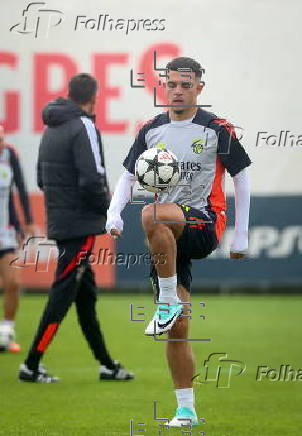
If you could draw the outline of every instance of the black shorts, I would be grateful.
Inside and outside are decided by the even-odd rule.
[[[13,248],[9,248],[7,249],[3,249],[1,250],[0,248],[0,259],[6,255],[7,254],[16,252],[15,251],[15,249]]]
[[[207,257],[211,252],[215,250],[219,242],[220,237],[225,227],[225,215],[219,215],[218,219],[223,218],[223,230],[220,224],[218,234],[217,232],[217,214],[208,207],[204,212],[188,206],[178,204],[181,208],[187,221],[182,234],[177,241],[177,258],[176,262],[177,280],[177,284],[182,284],[190,293],[192,280],[191,269],[191,259],[201,259]],[[154,264],[151,264],[150,277],[154,292],[158,298],[159,292],[158,279],[156,270]]]

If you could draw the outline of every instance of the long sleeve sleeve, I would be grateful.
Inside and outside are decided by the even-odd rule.
[[[238,253],[243,253],[247,251],[248,247],[248,234],[249,220],[250,198],[250,182],[249,177],[248,170],[249,169],[245,168],[236,174],[233,178],[235,193],[235,232],[233,242],[231,246],[231,251]]]
[[[105,169],[102,162],[97,132],[93,123],[90,119],[83,117],[82,119],[84,126],[77,135],[73,142],[73,152],[75,164],[78,172],[79,188],[80,192],[81,202],[89,208],[101,214],[105,214],[109,204],[109,195],[107,182],[106,178]]]
[[[123,221],[121,218],[121,213],[129,201],[131,197],[131,193],[134,185],[136,181],[136,177],[131,173],[127,170],[125,170],[119,179],[114,192],[107,214],[107,218],[106,229],[108,233],[112,228],[122,231],[123,229]]]
[[[20,164],[19,159],[16,153],[13,149],[10,149],[10,161],[13,172],[14,182],[19,194],[21,204],[24,214],[26,224],[30,224],[33,222],[30,204],[28,193],[26,187],[22,170]]]

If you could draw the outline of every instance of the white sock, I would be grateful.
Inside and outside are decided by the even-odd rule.
[[[178,405],[179,409],[180,407],[184,407],[194,409],[194,393],[193,388],[186,388],[182,389],[176,389],[175,391]]]
[[[177,294],[177,275],[173,275],[175,276],[165,278],[161,278],[161,277],[158,278],[160,291],[159,294],[159,302],[164,303],[176,304],[179,300]]]
[[[3,320],[2,322],[1,320],[1,325],[4,326],[10,327],[10,328],[14,329],[15,323],[14,321],[8,320]]]

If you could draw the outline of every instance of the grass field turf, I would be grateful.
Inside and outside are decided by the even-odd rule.
[[[27,296],[22,298],[17,327],[19,340],[24,350],[18,355],[0,354],[0,435],[11,436],[130,436],[130,418],[134,424],[134,435],[159,435],[158,422],[153,420],[153,400],[157,401],[158,417],[172,417],[176,407],[173,389],[166,365],[164,354],[165,344],[143,336],[144,322],[130,322],[130,302],[135,306],[144,306],[146,321],[153,314],[152,296],[143,295],[102,295],[99,299],[98,306],[101,322],[108,346],[114,358],[120,359],[125,366],[135,372],[136,380],[129,382],[98,382],[98,366],[91,355],[77,325],[74,307],[68,314],[44,360],[50,371],[61,378],[61,383],[52,385],[26,384],[16,381],[17,369],[31,340],[45,301],[45,297]],[[213,382],[196,386],[197,411],[200,417],[205,417],[207,424],[192,429],[192,436],[205,432],[206,436],[298,436],[302,434],[302,381],[290,382],[255,381],[258,365],[267,365],[271,368],[278,368],[282,364],[289,364],[296,369],[302,368],[301,333],[302,297],[273,296],[219,297],[194,296],[192,308],[193,314],[191,338],[211,338],[212,342],[197,342],[193,344],[197,359],[197,373],[201,370],[204,361],[212,352],[227,352],[230,359],[243,361],[247,368],[244,374],[232,377],[230,388],[218,389]],[[161,434],[171,436],[185,434],[181,429],[164,429]],[[205,309],[199,309],[199,301],[206,301]],[[145,422],[145,427],[138,427],[137,422]],[[199,318],[200,313],[206,315],[205,321]]]

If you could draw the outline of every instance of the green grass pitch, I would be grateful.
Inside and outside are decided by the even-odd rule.
[[[130,302],[135,313],[145,311],[146,322],[153,313],[152,295],[101,295],[98,301],[98,309],[107,344],[113,357],[120,360],[127,368],[135,372],[136,380],[128,382],[98,382],[98,367],[85,343],[77,324],[74,307],[69,313],[43,360],[51,372],[61,378],[61,382],[53,385],[26,384],[16,381],[17,369],[29,345],[47,297],[26,296],[22,298],[17,325],[18,339],[23,349],[19,355],[0,354],[0,436],[130,436],[130,420],[133,419],[133,435],[177,435],[186,434],[183,429],[159,430],[159,424],[153,417],[153,402],[157,401],[157,417],[172,418],[176,407],[175,398],[165,359],[165,343],[143,336],[145,323],[130,321]],[[243,361],[247,370],[241,375],[232,374],[229,388],[217,388],[214,381],[196,385],[196,407],[199,417],[204,417],[207,423],[193,429],[191,435],[199,435],[202,430],[208,436],[300,436],[302,432],[302,381],[256,381],[257,365],[266,365],[270,368],[279,368],[281,364],[288,364],[297,370],[302,368],[301,323],[302,297],[250,296],[193,296],[191,338],[211,338],[211,342],[193,342],[197,363],[196,372],[201,372],[204,362],[210,354],[216,352],[227,353],[229,359]],[[205,308],[198,307],[200,301],[207,303]],[[205,314],[206,320],[200,319],[199,314]],[[144,310],[135,307],[144,306]],[[145,426],[137,425],[144,422]]]

